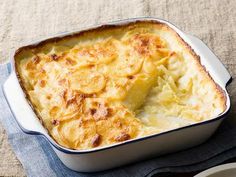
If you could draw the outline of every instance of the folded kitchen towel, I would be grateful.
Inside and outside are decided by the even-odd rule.
[[[8,134],[9,141],[13,149],[23,166],[28,176],[34,177],[43,176],[48,176],[52,177],[55,176],[63,177],[61,176],[86,177],[104,177],[117,176],[126,177],[135,176],[139,177],[148,176],[163,172],[188,172],[202,170],[218,164],[226,160],[236,156],[236,124],[233,124],[229,118],[225,120],[216,133],[206,142],[196,147],[175,153],[153,158],[153,159],[140,162],[110,170],[94,173],[79,173],[71,170],[64,166],[58,158],[48,143],[43,137],[24,134],[18,126],[4,98],[2,90],[0,92],[0,120]],[[0,65],[0,84],[2,85],[8,76],[9,74],[9,68],[5,65]],[[233,116],[231,113],[228,117]]]

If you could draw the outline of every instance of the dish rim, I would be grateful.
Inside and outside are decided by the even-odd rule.
[[[63,152],[67,154],[86,154],[105,150],[125,145],[132,143],[136,143],[140,141],[142,141],[153,138],[170,133],[171,133],[196,126],[198,126],[208,124],[213,122],[225,118],[226,116],[229,112],[231,108],[231,105],[229,96],[227,91],[226,88],[231,82],[232,81],[232,77],[230,77],[230,78],[223,89],[221,85],[220,87],[223,91],[224,90],[226,101],[229,101],[229,105],[226,108],[226,110],[216,117],[209,119],[211,120],[206,120],[202,122],[196,123],[182,127],[170,130],[160,133],[137,138],[122,142],[106,146],[96,148],[80,150],[75,150],[64,147],[60,145],[52,138],[50,136],[48,133],[44,133],[36,131],[33,131],[26,129],[17,121],[16,116],[9,103],[6,96],[5,90],[3,87],[3,93],[9,106],[12,113],[18,125],[24,133],[34,135],[40,135],[44,137],[50,144],[58,150]],[[18,83],[19,82],[16,71],[15,70],[15,64],[14,55],[21,49],[25,47],[32,46],[34,46],[46,40],[49,40],[55,38],[60,38],[78,33],[84,32],[98,28],[100,28],[112,26],[121,26],[126,24],[138,22],[143,21],[153,21],[165,24],[166,25],[176,32],[184,42],[190,46],[193,51],[195,51],[194,50],[191,45],[184,40],[180,34],[175,30],[177,29],[185,35],[187,35],[183,32],[177,27],[171,23],[165,20],[157,18],[149,17],[142,17],[138,18],[130,18],[122,20],[113,21],[105,24],[93,26],[67,32],[60,33],[56,35],[50,36],[46,38],[31,43],[27,45],[23,45],[22,47],[18,48],[11,59],[11,69],[13,70],[10,72],[17,76]],[[218,85],[218,83],[212,78],[214,82]],[[205,66],[201,64],[204,68]],[[176,29],[173,29],[174,26]],[[210,50],[208,46],[207,48]],[[23,91],[22,87],[21,88]]]

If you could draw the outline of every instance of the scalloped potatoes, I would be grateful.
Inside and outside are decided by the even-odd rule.
[[[16,68],[19,75],[20,82],[35,111],[52,137],[62,146],[73,149],[87,149],[109,145],[132,139],[162,132],[213,118],[225,110],[225,99],[223,91],[217,86],[200,64],[197,56],[191,49],[174,31],[164,24],[149,22],[135,22],[137,23],[116,27],[107,27],[88,31],[59,39],[50,40],[37,45],[23,48],[18,51],[15,56],[16,62]]]

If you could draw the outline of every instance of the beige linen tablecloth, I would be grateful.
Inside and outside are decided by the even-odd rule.
[[[34,0],[2,0],[0,3],[0,62],[7,62],[11,53],[16,49],[22,45],[38,39],[46,37],[60,32],[74,30],[83,27],[101,23],[109,22],[114,20],[123,19],[134,17],[149,16],[161,18],[170,21],[185,31],[189,33],[197,36],[205,42],[210,47],[226,66],[234,78],[236,74],[236,1],[232,0],[145,0],[89,0],[67,0],[69,1],[61,0]],[[1,124],[0,125],[0,176],[25,176],[24,171],[7,141],[7,136]],[[231,114],[236,114],[235,104],[236,96],[236,80],[229,87],[229,91],[233,102]]]

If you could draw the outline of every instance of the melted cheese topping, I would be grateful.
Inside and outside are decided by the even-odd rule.
[[[35,109],[53,138],[62,146],[73,149],[86,149],[108,145],[132,139],[165,131],[210,119],[224,111],[225,107],[225,101],[221,92],[216,89],[216,85],[205,72],[186,46],[182,45],[178,37],[168,27],[148,24],[151,26],[138,25],[131,27],[127,27],[113,34],[112,30],[106,35],[102,35],[93,39],[82,39],[75,37],[76,43],[72,45],[56,43],[42,48],[38,50],[30,49],[29,55],[24,55],[19,61],[18,69],[26,91]]]

